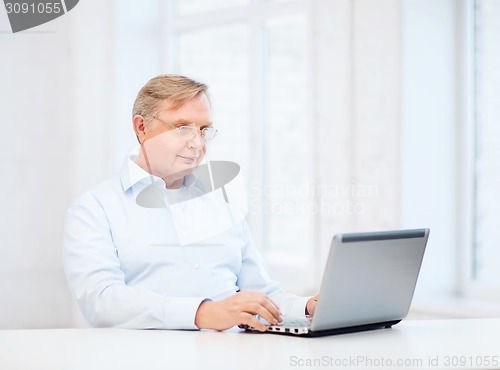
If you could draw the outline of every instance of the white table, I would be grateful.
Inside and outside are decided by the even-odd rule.
[[[268,334],[245,333],[236,328],[226,332],[104,329],[0,330],[0,369],[61,370],[83,369],[87,370],[112,369],[128,370],[181,369],[313,369],[317,368],[376,369],[485,369],[500,368],[500,319],[466,319],[460,320],[408,320],[388,329],[316,338],[299,338]]]

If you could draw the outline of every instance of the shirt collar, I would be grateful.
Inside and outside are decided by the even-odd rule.
[[[122,168],[120,173],[120,177],[122,185],[124,191],[128,190],[135,185],[146,180],[151,184],[161,180],[164,184],[164,180],[156,176],[152,175],[139,166],[136,162],[140,150],[140,146],[136,146],[128,155]],[[196,176],[192,174],[185,175],[183,186],[189,187],[195,184],[197,180]]]

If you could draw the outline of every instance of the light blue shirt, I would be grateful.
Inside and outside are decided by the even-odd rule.
[[[74,202],[67,212],[65,227],[63,258],[65,272],[70,289],[74,295],[87,322],[92,326],[105,327],[176,329],[198,329],[193,322],[200,303],[206,299],[219,300],[235,294],[240,290],[259,291],[268,295],[275,301],[284,315],[303,317],[308,297],[299,297],[285,292],[269,276],[251,237],[248,226],[244,220],[201,240],[187,243],[180,241],[179,229],[174,222],[172,207],[149,208],[138,205],[136,199],[138,194],[153,183],[166,204],[173,199],[177,200],[187,199],[203,193],[198,181],[191,175],[186,176],[183,187],[176,190],[167,190],[162,179],[152,176],[137,165],[133,153],[126,161],[119,174],[87,191]],[[188,226],[193,233],[197,232],[200,220]],[[211,202],[205,197],[199,197],[197,204]]]

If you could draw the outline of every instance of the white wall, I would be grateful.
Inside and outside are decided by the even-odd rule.
[[[0,163],[2,178],[0,182],[0,267],[0,328],[15,328],[65,326],[71,323],[70,298],[63,275],[60,261],[63,215],[70,199],[71,187],[71,148],[74,143],[72,135],[72,97],[74,90],[70,88],[71,70],[70,38],[68,34],[68,21],[63,17],[34,31],[15,34],[0,32],[0,91],[1,131],[3,136]],[[0,31],[9,31],[10,27],[5,12],[0,11]]]

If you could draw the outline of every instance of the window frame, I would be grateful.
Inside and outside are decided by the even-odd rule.
[[[460,84],[457,110],[459,121],[459,140],[457,147],[458,197],[457,202],[459,206],[457,214],[458,259],[457,272],[457,292],[466,298],[474,300],[483,300],[500,302],[500,283],[491,284],[480,282],[475,279],[476,234],[476,192],[477,186],[476,159],[477,141],[476,130],[477,124],[476,101],[476,44],[475,40],[476,22],[476,0],[464,0],[460,3],[458,21],[458,32],[462,40],[458,48],[458,80]]]

